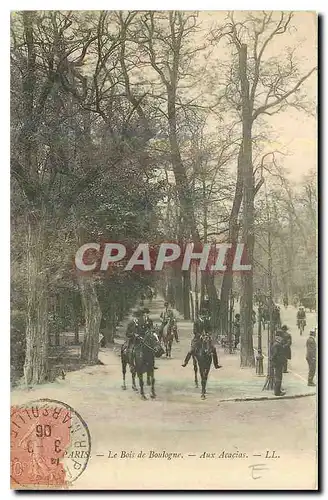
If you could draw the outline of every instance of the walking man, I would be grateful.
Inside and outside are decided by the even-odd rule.
[[[315,329],[311,329],[313,330],[310,330],[309,338],[307,339],[306,346],[306,359],[308,363],[309,368],[308,377],[308,386],[313,386],[317,385],[313,382],[314,375],[315,377],[316,367],[316,343],[315,336],[316,338],[316,333]]]
[[[284,339],[285,359],[283,370],[283,373],[288,373],[288,362],[291,358],[291,353],[292,337],[290,333],[287,333],[289,329],[287,325],[283,325],[281,329],[282,329],[284,335]]]
[[[285,348],[283,342],[283,334],[281,330],[278,330],[276,334],[275,340],[273,346],[272,345],[271,359],[274,371],[274,392],[275,396],[284,396],[285,392],[281,390],[282,381],[283,375],[283,369],[285,361]]]

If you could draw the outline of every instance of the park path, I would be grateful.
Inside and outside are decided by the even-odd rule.
[[[78,489],[125,489],[142,488],[146,489],[239,488],[243,489],[282,488],[311,489],[315,487],[316,403],[314,396],[300,399],[241,402],[219,402],[228,392],[256,378],[252,369],[238,369],[238,358],[225,355],[220,349],[219,356],[223,369],[211,371],[208,384],[208,399],[201,401],[199,389],[194,389],[192,363],[185,369],[180,366],[190,343],[191,333],[191,323],[182,319],[179,323],[180,344],[173,344],[173,358],[168,360],[164,358],[157,360],[156,383],[157,399],[144,401],[130,389],[122,392],[120,359],[115,349],[101,349],[100,358],[104,364],[68,373],[66,379],[43,385],[29,390],[17,389],[12,392],[12,404],[20,404],[40,398],[52,398],[67,403],[77,410],[88,424],[92,440],[92,453],[87,469],[73,485]],[[302,369],[303,340],[295,339],[295,369]],[[158,297],[150,306],[152,317],[157,320],[164,302]],[[253,479],[252,466],[261,463],[266,467],[258,480]],[[170,459],[154,455],[164,453],[181,453],[181,457]],[[265,454],[273,450],[280,455],[279,459],[266,459]],[[222,453],[235,453],[234,458],[217,458]],[[216,458],[200,458],[204,452],[216,454]],[[117,458],[108,458],[108,452],[117,453]],[[141,451],[146,454],[144,458],[136,458]],[[286,321],[294,315],[286,312]]]

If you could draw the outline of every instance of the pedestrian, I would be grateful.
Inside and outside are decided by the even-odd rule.
[[[290,333],[287,333],[289,329],[287,325],[283,325],[281,329],[284,335],[284,340],[285,356],[285,361],[283,369],[283,373],[288,373],[288,362],[291,358],[291,353],[292,337]]]
[[[309,337],[306,342],[306,359],[308,363],[309,368],[308,377],[308,386],[314,386],[316,385],[313,381],[316,371],[316,343],[315,336],[316,338],[316,333],[315,329],[311,329],[310,332]]]
[[[238,313],[236,314],[235,315],[235,319],[233,325],[234,332],[235,348],[236,350],[240,340],[240,314]]]
[[[271,361],[273,366],[274,374],[274,396],[284,396],[286,392],[281,389],[283,374],[283,369],[285,361],[285,350],[283,342],[283,332],[279,329],[276,334],[275,340],[272,347],[271,356]]]

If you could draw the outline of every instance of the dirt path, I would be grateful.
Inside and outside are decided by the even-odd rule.
[[[233,488],[248,489],[277,488],[315,489],[316,468],[315,457],[315,397],[290,400],[261,401],[217,404],[224,391],[224,381],[227,376],[224,367],[224,354],[220,352],[223,369],[211,371],[208,386],[208,399],[201,402],[199,390],[194,388],[192,363],[185,369],[180,366],[190,342],[191,322],[179,321],[180,344],[173,344],[173,358],[157,360],[156,382],[157,400],[142,401],[131,389],[130,376],[126,377],[130,389],[124,392],[121,388],[121,372],[120,359],[116,353],[102,348],[100,356],[105,365],[92,367],[68,374],[66,380],[45,385],[29,391],[15,390],[12,394],[12,404],[21,403],[42,397],[53,398],[68,403],[79,412],[88,424],[92,440],[92,453],[87,469],[73,485],[78,489],[127,489],[137,488],[150,489]],[[163,302],[159,299],[150,306],[153,319],[158,318]],[[295,353],[302,354],[302,341],[295,341]],[[294,359],[293,367],[301,368],[301,362]],[[271,456],[273,451],[281,458],[265,458],[267,454]],[[266,469],[256,473],[259,464]],[[114,458],[108,458],[109,452],[118,455]],[[177,453],[175,459],[168,454]],[[208,453],[207,458],[202,458],[203,453]]]

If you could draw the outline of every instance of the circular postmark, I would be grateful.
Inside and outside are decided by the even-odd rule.
[[[28,487],[38,487],[46,486],[56,488],[64,488],[77,479],[86,468],[91,452],[91,438],[87,425],[80,415],[72,408],[63,402],[51,399],[41,399],[19,406],[11,407],[11,479],[20,486]]]

